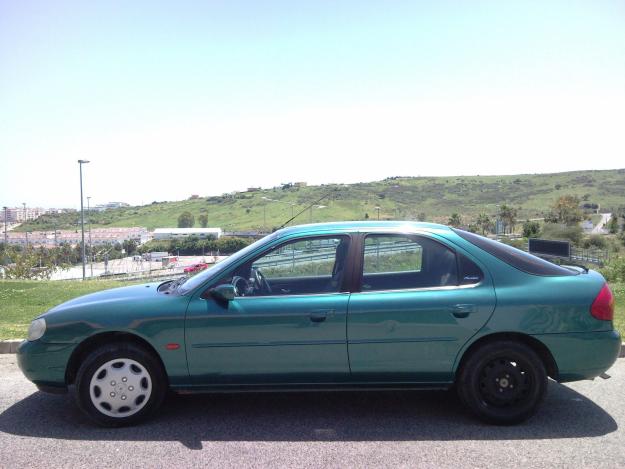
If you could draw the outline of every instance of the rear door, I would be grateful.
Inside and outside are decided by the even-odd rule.
[[[369,233],[364,238],[359,280],[349,302],[347,326],[348,348],[352,378],[359,381],[412,382],[434,383],[452,380],[452,368],[456,355],[469,338],[487,322],[495,307],[495,296],[492,280],[484,268],[479,266],[476,259],[447,245],[444,241],[433,236],[419,235]]]

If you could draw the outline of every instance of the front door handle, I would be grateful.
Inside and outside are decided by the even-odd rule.
[[[469,314],[476,311],[476,305],[472,304],[456,304],[451,307],[451,311],[454,316],[458,318],[465,318],[469,316]]]
[[[313,311],[311,312],[309,317],[311,322],[319,323],[324,321],[326,320],[328,316],[333,314],[334,310],[320,310],[318,311]]]

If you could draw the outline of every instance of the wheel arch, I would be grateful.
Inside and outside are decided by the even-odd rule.
[[[131,343],[143,348],[154,356],[160,365],[164,375],[168,380],[168,376],[162,359],[160,355],[152,345],[145,339],[133,333],[118,331],[109,331],[95,334],[82,341],[73,351],[68,361],[65,374],[65,384],[69,385],[74,383],[79,368],[84,359],[90,352],[103,345],[109,345],[113,343]]]
[[[489,343],[499,340],[510,340],[519,342],[528,346],[537,353],[544,365],[548,376],[557,381],[559,373],[557,364],[549,348],[541,341],[529,335],[516,332],[498,332],[483,336],[473,342],[463,353],[455,369],[455,379],[464,365],[464,364],[474,351],[483,345]]]

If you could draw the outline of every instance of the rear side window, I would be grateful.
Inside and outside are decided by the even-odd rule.
[[[425,237],[415,236],[376,234],[366,235],[365,241],[363,263],[363,273],[361,287],[361,291],[397,290],[449,286],[454,286],[458,284],[457,263],[455,254],[452,250],[440,243]]]
[[[576,275],[576,273],[513,247],[500,242],[489,239],[479,235],[454,228],[454,232],[464,239],[469,242],[506,263],[520,270],[533,275],[552,276],[565,276]]]

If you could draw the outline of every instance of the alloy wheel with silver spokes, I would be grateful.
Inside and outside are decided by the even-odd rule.
[[[100,412],[110,417],[117,418],[124,418],[136,414],[146,405],[152,392],[152,380],[148,371],[140,362],[127,358],[116,358],[103,364],[93,373],[89,386],[89,393],[92,404]]]

